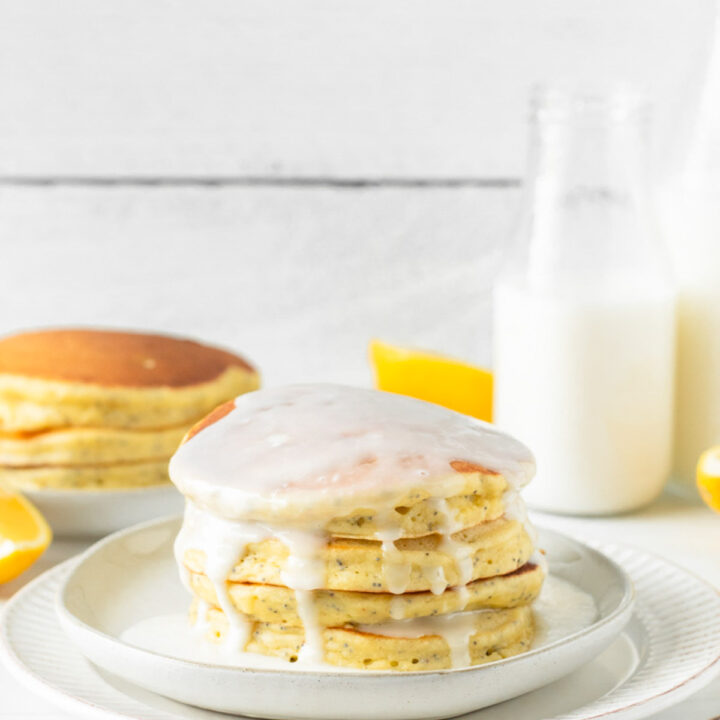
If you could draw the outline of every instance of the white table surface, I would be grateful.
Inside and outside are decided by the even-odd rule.
[[[720,589],[720,517],[703,507],[669,496],[665,496],[652,506],[638,513],[612,518],[593,519],[561,517],[535,513],[534,518],[537,523],[582,537],[634,545],[660,555],[685,567]],[[20,686],[0,665],[0,720],[63,720],[70,717]],[[680,705],[654,716],[654,720],[717,720],[720,716],[720,678],[705,689]],[[61,561],[81,551],[88,545],[84,542],[57,540],[35,566],[19,579],[0,587],[0,605],[32,578]]]

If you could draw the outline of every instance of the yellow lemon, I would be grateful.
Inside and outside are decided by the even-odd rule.
[[[426,351],[394,346],[374,339],[369,345],[370,361],[374,370],[376,385],[378,389],[419,398],[486,421],[492,421],[492,398],[493,378],[490,372],[462,361]]]
[[[707,505],[715,511],[720,512],[720,446],[716,446],[704,452],[701,456],[698,462],[696,474],[696,478],[697,486],[701,496]]]
[[[51,531],[46,521],[35,507],[23,497],[0,486],[0,584],[12,580],[32,565],[48,546],[52,538]]]

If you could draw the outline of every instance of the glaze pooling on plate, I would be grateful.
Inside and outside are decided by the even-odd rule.
[[[322,384],[292,386],[251,393],[217,409],[190,432],[170,463],[170,477],[187,499],[184,522],[175,544],[175,554],[187,589],[193,593],[186,563],[188,553],[199,552],[204,556],[204,573],[211,584],[229,631],[209,633],[221,638],[230,653],[241,651],[262,633],[290,631],[259,627],[233,605],[227,584],[235,568],[255,546],[269,540],[280,540],[288,555],[260,560],[282,565],[279,579],[270,580],[261,572],[248,582],[283,584],[294,591],[302,644],[289,659],[300,664],[323,662],[325,631],[346,628],[324,628],[319,622],[313,591],[330,588],[353,592],[354,587],[328,585],[327,547],[338,539],[324,529],[335,519],[371,512],[376,529],[359,535],[360,541],[378,541],[377,566],[373,565],[372,586],[362,590],[402,595],[420,588],[439,596],[454,584],[460,598],[466,600],[468,582],[515,571],[529,561],[535,536],[518,492],[534,473],[534,460],[526,446],[481,421],[414,399],[377,391]],[[471,665],[471,649],[476,649],[475,663],[528,649],[533,623],[517,624],[479,656],[478,610],[445,615],[432,625],[432,636],[446,640],[451,666]],[[446,499],[455,496],[486,499],[483,478],[494,480],[494,493],[501,493],[505,517],[474,525],[463,524]],[[424,537],[406,539],[397,514],[426,501],[436,529]],[[471,531],[482,526],[482,532],[500,532],[501,545],[489,559],[477,561],[478,545]],[[207,630],[208,607],[201,605],[195,614],[202,629]],[[411,657],[408,669],[422,670],[427,659]],[[371,670],[379,666],[377,657],[368,651],[369,657],[360,660]],[[388,626],[378,627],[374,643],[399,636],[382,634]],[[402,604],[395,605],[392,614],[395,621],[404,621]],[[392,668],[403,664],[405,659],[389,661]],[[500,608],[486,610],[501,618]],[[434,662],[446,662],[435,651]]]
[[[434,496],[447,497],[452,473],[451,462],[468,462],[502,475],[516,490],[526,484],[534,472],[534,457],[524,445],[486,423],[420,400],[377,391],[326,384],[284,386],[248,394],[235,399],[233,409],[215,422],[204,427],[181,446],[170,462],[170,476],[181,492],[209,510],[232,519],[270,519],[277,511],[286,523],[294,517],[284,510],[304,511],[302,522],[319,515],[342,515],[366,504],[376,505],[380,499],[390,504],[421,483]]]

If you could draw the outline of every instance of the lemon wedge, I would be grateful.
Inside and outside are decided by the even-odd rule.
[[[49,526],[37,509],[28,501],[20,495],[0,486],[0,583],[8,582],[18,576],[32,565],[50,544],[52,536]]]
[[[456,359],[426,351],[396,346],[372,339],[369,346],[370,361],[374,371],[376,387],[382,390],[415,397],[489,422],[492,418],[492,398],[493,378],[491,372]]]
[[[702,498],[709,507],[720,513],[720,446],[716,446],[709,449],[702,454],[698,462],[696,473],[696,480],[698,489]]]

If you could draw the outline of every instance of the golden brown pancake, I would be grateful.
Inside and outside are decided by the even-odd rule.
[[[0,484],[5,484],[23,491],[46,490],[87,490],[124,489],[155,486],[169,483],[166,459],[104,465],[67,466],[11,467],[0,467]]]
[[[383,634],[387,625],[379,624],[374,632],[371,625],[359,630],[352,626],[324,628],[320,630],[324,661],[331,665],[368,670],[414,671],[447,669],[453,666],[450,646],[442,635],[429,634],[416,637]],[[478,665],[513,656],[529,649],[534,635],[534,618],[530,606],[519,607],[469,613],[474,616],[475,629],[467,638],[469,665]],[[253,622],[245,651],[280,657],[291,662],[298,660],[305,637],[303,628],[283,624]],[[198,606],[191,608],[191,622],[200,624],[208,641],[223,642],[227,636],[229,625],[223,611],[212,606],[198,619]]]
[[[456,533],[451,537],[466,547],[471,561],[468,580],[472,581],[513,572],[528,562],[533,552],[533,543],[521,522],[503,517]],[[361,592],[389,592],[388,581],[383,571],[384,557],[380,541],[332,537],[319,553],[325,570],[325,589]],[[461,573],[454,556],[446,549],[441,535],[431,535],[425,537],[400,539],[395,544],[399,562],[408,567],[408,575],[405,592],[427,591],[431,589],[435,569],[441,568],[449,587],[461,584]],[[282,577],[288,560],[289,548],[279,539],[271,538],[248,544],[227,578],[230,582],[283,585]],[[207,559],[204,551],[191,548],[185,551],[183,559],[188,571],[201,574],[205,573]]]
[[[145,430],[182,426],[187,428],[221,403],[259,387],[259,374],[242,358],[226,351],[189,340],[160,335],[85,329],[63,329],[24,333],[0,339],[0,431],[6,434],[30,433],[55,429],[80,428],[107,428]]]
[[[10,433],[0,432],[0,467],[57,466],[82,466],[145,461],[155,458],[169,458],[179,444],[187,428],[182,425],[174,428],[135,431],[126,429],[96,427],[92,428],[71,427],[42,432]]]
[[[51,329],[18,334],[0,339],[0,374],[18,375],[31,378],[117,387],[183,387],[212,381],[233,365],[248,371],[254,370],[244,359],[229,352],[192,341],[163,335],[88,329]]]
[[[352,623],[372,624],[390,621],[394,615],[406,619],[444,615],[457,612],[518,607],[531,604],[538,597],[544,578],[544,572],[537,564],[527,563],[514,572],[476,581],[467,585],[464,593],[457,588],[449,588],[437,596],[431,592],[418,592],[396,595],[375,592],[369,593],[335,590],[317,590],[314,594],[315,609],[319,625],[327,627]],[[293,627],[302,627],[294,591],[282,586],[245,583],[228,583],[229,597],[235,608],[250,620],[257,622],[281,623]],[[219,607],[219,602],[211,581],[206,575],[188,572],[187,584],[195,596],[212,606]]]
[[[69,328],[25,332],[0,339],[0,479],[22,489],[86,489],[136,487],[168,483],[167,461],[189,427],[219,404],[258,387],[260,378],[250,364],[238,355],[193,341],[164,335],[119,331]]]

